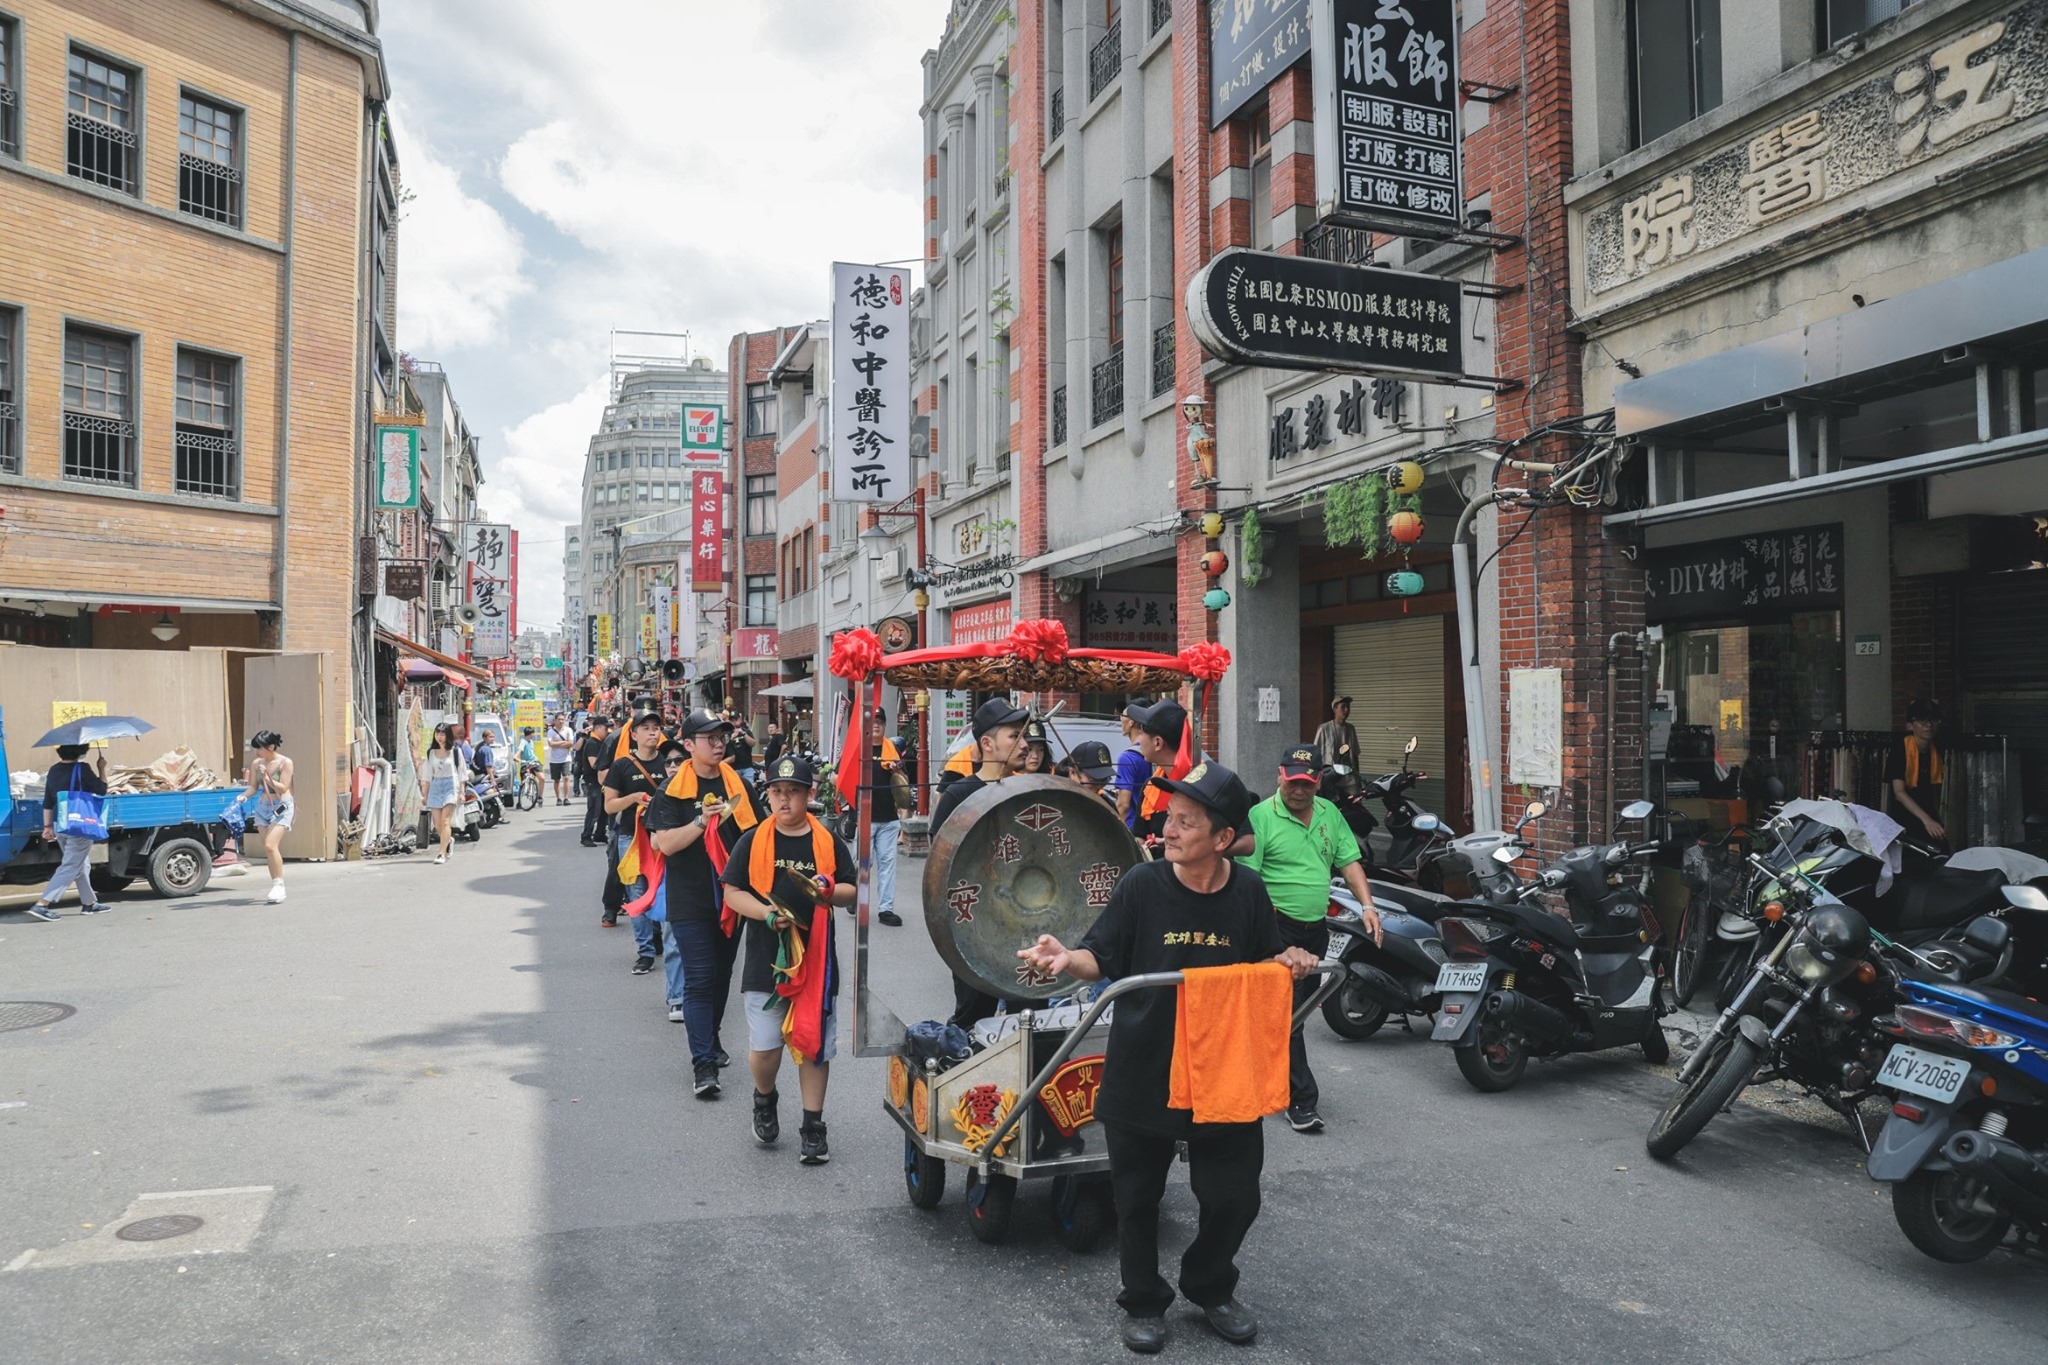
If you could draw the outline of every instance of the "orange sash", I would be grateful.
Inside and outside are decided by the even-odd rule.
[[[772,894],[776,857],[776,828],[772,821],[756,832],[748,866],[748,885],[762,900],[768,900]],[[836,862],[832,835],[815,817],[807,816],[811,834],[816,875],[830,879],[836,876]]]

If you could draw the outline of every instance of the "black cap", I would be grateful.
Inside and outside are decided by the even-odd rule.
[[[1043,720],[1034,718],[1027,721],[1024,728],[1023,737],[1028,742],[1043,744],[1048,744],[1047,728]]]
[[[1132,707],[1127,709],[1127,714],[1142,729],[1176,746],[1182,738],[1187,720],[1187,712],[1178,702],[1166,697],[1146,707]]]
[[[1289,749],[1283,753],[1280,762],[1280,775],[1282,779],[1314,778],[1319,775],[1322,765],[1317,751],[1313,746],[1301,745]]]
[[[1095,781],[1106,782],[1115,774],[1109,751],[1105,744],[1095,741],[1086,741],[1075,746],[1068,756],[1069,764]]]
[[[691,712],[680,727],[680,738],[687,740],[703,734],[719,730],[729,731],[733,728],[731,722],[709,711],[700,709]]]
[[[1940,707],[1932,701],[1924,698],[1917,698],[1909,703],[1906,713],[1909,722],[1935,722],[1941,719]]]
[[[1241,832],[1247,827],[1252,801],[1243,783],[1233,771],[1214,761],[1205,761],[1194,766],[1183,779],[1177,780],[1156,776],[1151,779],[1152,786],[1187,796],[1223,818],[1235,831]]]
[[[793,755],[787,755],[777,759],[768,772],[766,779],[767,784],[784,783],[796,784],[808,788],[815,786],[815,775],[813,767],[806,759]]]
[[[1016,705],[1004,697],[996,697],[984,702],[975,712],[971,721],[971,732],[977,740],[998,728],[1010,725],[1022,725],[1030,719],[1030,712],[1026,708]]]

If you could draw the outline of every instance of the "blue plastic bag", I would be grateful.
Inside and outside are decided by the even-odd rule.
[[[101,841],[108,837],[103,796],[83,790],[82,782],[83,767],[74,763],[69,789],[57,793],[53,826],[57,834],[86,837]]]

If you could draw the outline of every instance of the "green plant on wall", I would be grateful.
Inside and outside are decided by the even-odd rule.
[[[1240,581],[1248,588],[1257,585],[1267,574],[1263,553],[1263,530],[1256,508],[1247,508],[1240,528]]]
[[[1331,546],[1356,545],[1365,559],[1375,558],[1387,548],[1386,524],[1388,496],[1386,481],[1377,472],[1335,484],[1326,492],[1323,510],[1326,542]]]

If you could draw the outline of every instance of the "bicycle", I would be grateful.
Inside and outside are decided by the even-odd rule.
[[[544,784],[540,767],[529,763],[522,766],[515,802],[517,808],[525,812],[539,808],[544,796]]]

